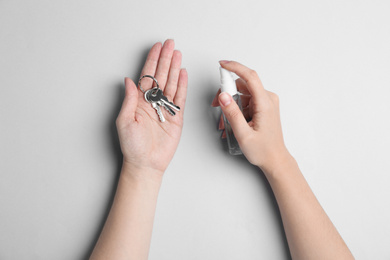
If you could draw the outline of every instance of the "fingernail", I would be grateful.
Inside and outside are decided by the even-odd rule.
[[[226,64],[230,62],[231,61],[225,60],[220,60],[219,63],[222,64]]]
[[[222,92],[219,96],[219,100],[222,105],[224,106],[228,106],[231,102],[231,97],[228,93]]]

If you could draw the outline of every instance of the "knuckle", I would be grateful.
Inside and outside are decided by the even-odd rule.
[[[273,93],[272,94],[272,99],[275,103],[279,103],[279,96],[277,94]]]
[[[269,97],[273,103],[279,104],[279,96],[277,94],[270,91],[267,91]]]
[[[253,80],[258,78],[258,75],[256,71],[252,69],[251,69],[248,74],[249,74],[250,79],[252,79]]]

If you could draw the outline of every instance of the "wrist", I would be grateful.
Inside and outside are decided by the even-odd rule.
[[[150,167],[146,167],[138,166],[134,164],[124,161],[122,165],[121,174],[121,178],[131,179],[131,180],[135,181],[150,182],[154,182],[161,183],[164,172],[165,171],[158,170]]]
[[[272,158],[270,158],[267,162],[262,165],[257,165],[263,172],[266,175],[267,179],[278,177],[280,177],[286,172],[290,172],[287,170],[297,166],[297,164],[293,156],[289,153],[287,149],[285,149]]]

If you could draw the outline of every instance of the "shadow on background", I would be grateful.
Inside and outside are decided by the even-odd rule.
[[[106,206],[106,209],[99,222],[100,223],[95,233],[94,238],[89,247],[85,255],[82,259],[89,259],[91,254],[98,239],[105,223],[112,205],[116,190],[119,178],[123,160],[122,152],[121,152],[119,140],[115,122],[118,115],[120,111],[121,107],[125,94],[125,90],[124,79],[122,82],[118,82],[113,88],[116,92],[114,96],[115,99],[113,103],[114,105],[112,108],[109,118],[107,119],[108,133],[108,138],[111,142],[111,151],[113,155],[114,160],[116,160],[116,171],[115,181],[112,182],[111,193],[110,197]],[[147,57],[150,47],[141,52],[141,54],[138,58],[139,70],[135,73],[129,76],[136,83],[141,73],[142,69]]]

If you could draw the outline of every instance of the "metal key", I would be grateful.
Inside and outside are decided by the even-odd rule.
[[[149,92],[145,94],[145,99],[147,99],[149,103],[150,102],[156,102],[158,105],[163,107],[173,116],[176,114],[170,107],[164,104],[164,102],[162,102],[160,96],[162,92],[161,89],[157,88],[154,88],[154,91],[147,91]]]
[[[158,115],[161,122],[165,122],[165,119],[160,108],[159,104],[156,103],[158,102],[151,102],[152,107],[156,110]]]
[[[151,101],[159,103],[159,105],[163,106],[170,114],[174,116],[176,114],[174,110],[179,111],[180,111],[180,107],[169,101],[168,100],[163,94],[162,90],[159,88],[154,92],[156,93],[151,92],[147,95],[149,95],[148,97]]]
[[[169,101],[166,96],[162,95],[161,96],[161,101],[166,105],[176,110],[176,111],[180,111],[180,107],[176,105],[172,102]]]
[[[172,116],[176,115],[175,111],[171,108],[165,104],[165,103],[160,100],[156,102],[158,104],[166,109]]]
[[[152,106],[156,111],[158,115],[161,122],[165,122],[165,119],[160,108],[160,104],[157,102],[152,101],[150,98],[151,94],[153,91],[157,91],[157,88],[152,88],[154,89],[150,89],[145,92],[144,95],[145,100],[152,105]]]

